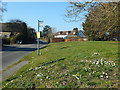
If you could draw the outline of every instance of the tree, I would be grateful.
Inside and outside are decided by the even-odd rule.
[[[78,30],[78,28],[73,28],[73,30]]]
[[[19,31],[22,37],[22,42],[24,43],[28,43],[28,35],[27,24],[21,20],[20,20],[14,19],[16,20],[10,20],[9,24],[9,28],[13,30],[15,31],[13,32],[17,31],[15,32]]]
[[[55,27],[51,27],[48,25],[46,25],[43,30],[43,34],[42,32],[44,39],[45,37],[48,41],[48,44],[50,42],[50,38],[52,38],[56,32],[56,28]]]
[[[51,33],[52,31],[50,26],[48,25],[46,25],[43,30],[43,37],[47,37],[45,38],[51,37]]]
[[[75,35],[78,35],[78,28],[74,28],[73,30],[75,31]]]
[[[56,28],[55,27],[51,27],[52,33],[52,37],[56,32]]]
[[[16,19],[11,20],[9,22],[6,23],[2,23],[2,30],[3,32],[11,32],[11,35],[16,32],[19,32],[21,34],[17,36],[22,39],[21,39],[23,43],[27,43],[28,42],[28,30],[27,30],[27,24],[24,22],[20,20],[16,20]],[[16,39],[14,39],[15,41]],[[15,37],[15,38],[17,38]],[[16,42],[14,41],[14,42]]]
[[[11,38],[11,42],[15,43],[17,41],[22,41],[22,43],[31,43],[35,41],[36,37],[36,33],[34,28],[28,27],[26,23],[21,20],[15,19],[14,19],[10,20],[10,21],[6,23],[2,23],[2,26],[3,32],[11,32],[11,36],[10,34]]]
[[[34,28],[29,27],[27,28],[28,32],[28,41],[31,43],[35,42],[36,38],[36,33]]]
[[[5,7],[7,3],[2,3],[2,1],[0,0],[0,11],[3,12],[8,10],[5,8]]]
[[[118,2],[103,2],[105,3],[101,2],[70,2],[71,6],[67,8],[67,12],[66,17],[70,18],[70,21],[76,21],[81,19],[81,16],[82,15],[83,17],[82,18],[85,18],[86,20],[84,24],[83,22],[83,29],[85,30],[85,34],[88,35],[89,39],[92,40],[108,40],[108,39],[110,40],[117,37],[115,36],[118,35],[119,35],[120,25],[118,24],[120,21],[118,17],[120,17],[120,16],[117,15],[120,15],[119,13],[120,5]],[[109,33],[109,35],[107,34],[105,33]]]
[[[87,18],[85,16],[89,14],[89,12],[98,6],[101,6],[102,4],[102,2],[81,2],[78,0],[78,2],[74,2],[74,0],[72,2],[72,0],[68,3],[70,3],[70,5],[71,6],[67,7],[65,16],[68,18],[68,21],[82,21],[80,20]]]
[[[0,0],[0,21],[2,21],[2,13],[5,11],[7,11],[6,7],[5,9],[6,3],[2,3],[2,1]]]
[[[10,21],[5,23],[1,23],[2,25],[2,31],[5,32],[23,32],[23,25],[28,26],[24,24],[27,24],[21,20],[13,19],[11,20]]]
[[[83,22],[83,30],[84,30],[86,35],[88,35],[89,39],[92,40],[113,40],[118,37],[119,33],[120,35],[119,31],[120,25],[117,23],[119,22],[118,15],[118,10],[117,3],[103,3],[103,4],[105,8],[104,10],[100,5],[99,8],[96,8],[89,13],[85,22],[84,24]],[[93,14],[94,12],[94,14],[95,15],[90,15]],[[94,11],[95,12],[96,12],[95,14]]]

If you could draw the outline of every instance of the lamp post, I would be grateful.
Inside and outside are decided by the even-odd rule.
[[[37,45],[38,51],[38,55],[40,55],[40,31],[39,27],[43,27],[43,21],[39,21],[38,19],[38,26],[37,39]]]

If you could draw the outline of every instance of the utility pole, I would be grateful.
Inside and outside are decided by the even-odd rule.
[[[43,21],[39,21],[38,19],[38,26],[37,39],[37,43],[38,55],[42,54],[40,52],[40,31],[39,27],[43,27]]]

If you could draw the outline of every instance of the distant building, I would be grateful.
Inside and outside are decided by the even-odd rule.
[[[84,37],[86,36],[82,33],[84,32],[80,30],[78,31],[78,35],[76,35],[76,30],[72,30],[74,31],[61,31],[57,32],[54,36],[54,38],[64,38],[68,36],[70,36],[77,37],[75,36],[80,37]]]
[[[76,30],[73,30],[73,31],[60,31],[56,33],[53,38],[50,39],[50,42],[88,41],[87,37],[83,34],[83,31],[80,30],[78,31],[78,34]],[[77,34],[77,35],[76,35]]]
[[[11,33],[12,32],[0,32],[0,37],[4,37],[9,38]]]
[[[21,34],[18,32],[0,32],[0,38],[5,37],[5,38],[9,38],[13,37],[18,34]]]

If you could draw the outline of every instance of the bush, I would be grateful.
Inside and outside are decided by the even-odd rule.
[[[20,34],[16,35],[16,41],[22,41],[23,39],[23,34]]]
[[[10,44],[10,39],[8,38],[3,37],[2,40],[2,44]]]
[[[16,36],[11,38],[10,41],[11,44],[14,44],[18,42],[16,41],[23,41],[23,34],[17,34]]]
[[[15,44],[16,42],[16,37],[12,37],[10,40],[10,44]]]

